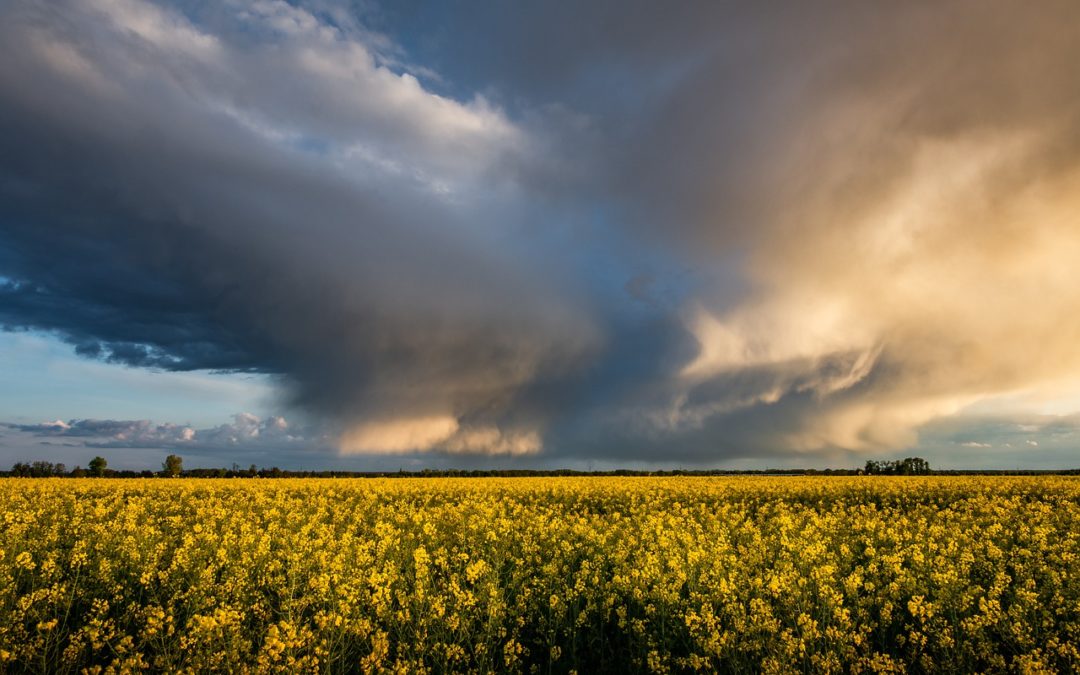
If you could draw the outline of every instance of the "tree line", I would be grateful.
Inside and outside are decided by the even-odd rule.
[[[924,459],[917,457],[909,457],[901,460],[887,461],[879,461],[867,460],[864,469],[865,474],[888,475],[927,475],[931,473],[929,463]]]
[[[17,462],[6,475],[13,477],[27,477],[31,478],[54,477],[152,477],[156,476],[177,477],[184,474],[181,457],[170,453],[162,464],[162,470],[156,473],[149,470],[136,471],[128,470],[117,471],[109,469],[107,460],[99,455],[90,460],[86,469],[76,465],[70,472],[64,463],[55,463],[47,461]]]
[[[925,459],[914,457],[890,461],[868,460],[861,469],[777,469],[743,470],[711,469],[704,470],[682,469],[648,471],[623,469],[602,471],[587,471],[568,469],[543,470],[517,469],[463,470],[459,469],[406,471],[290,470],[275,467],[258,467],[253,464],[246,469],[233,464],[231,468],[204,468],[184,469],[182,457],[171,453],[165,460],[160,471],[144,470],[110,470],[106,459],[99,456],[92,459],[85,469],[78,465],[69,471],[65,464],[45,461],[17,462],[10,471],[0,471],[0,476],[37,478],[48,477],[75,477],[143,478],[162,477],[220,478],[342,478],[515,477],[602,476],[714,476],[749,475],[794,476],[911,475],[1080,475],[1080,469],[1044,470],[933,470]]]

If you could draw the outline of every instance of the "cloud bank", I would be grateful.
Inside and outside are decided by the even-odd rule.
[[[232,422],[211,428],[198,430],[188,425],[178,425],[170,423],[155,423],[149,420],[111,420],[77,419],[68,421],[58,420],[36,424],[5,424],[8,428],[43,438],[77,439],[87,447],[106,448],[167,448],[188,449],[204,452],[231,448],[241,445],[279,446],[283,444],[313,444],[318,442],[307,429],[295,429],[282,417],[277,416],[263,419],[250,413],[234,414]]]
[[[920,429],[984,401],[1023,394],[1070,401],[1080,390],[1080,275],[1075,264],[1080,250],[1080,91],[1072,84],[1080,50],[1080,8],[1063,1],[1019,14],[1005,2],[878,6],[839,2],[785,8],[596,3],[407,12],[394,5],[357,10],[269,1],[166,5],[136,0],[13,1],[0,11],[0,325],[57,334],[81,355],[132,367],[269,373],[279,381],[283,407],[303,413],[343,453],[697,462],[896,450],[917,444]],[[209,432],[151,424],[115,433],[172,443],[211,438]],[[953,442],[959,452],[981,450],[979,438]]]

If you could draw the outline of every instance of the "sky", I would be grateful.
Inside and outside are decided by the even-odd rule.
[[[1080,4],[1051,0],[1025,10],[1005,1],[752,3],[373,1],[7,0],[0,9],[0,463],[41,459],[81,466],[100,453],[116,468],[152,468],[175,452],[190,466],[269,466],[366,470],[433,468],[737,468],[840,467],[915,455],[946,468],[1072,468],[1080,466],[1080,270]]]

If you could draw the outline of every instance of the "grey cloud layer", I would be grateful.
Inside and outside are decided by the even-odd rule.
[[[1019,14],[1003,2],[883,6],[839,2],[776,8],[634,2],[508,6],[386,6],[355,17],[336,8],[267,2],[166,6],[131,0],[73,0],[61,3],[11,2],[0,13],[0,254],[0,324],[56,332],[84,355],[137,366],[269,372],[279,375],[289,403],[319,417],[347,452],[407,452],[685,461],[905,447],[923,424],[982,399],[1029,388],[1080,391],[1077,255],[1080,251],[1076,204],[1080,98],[1072,73],[1080,55],[1080,9],[1064,1]]]
[[[94,448],[160,448],[200,452],[229,451],[241,446],[258,446],[265,449],[279,450],[291,446],[295,449],[326,449],[333,441],[306,428],[294,428],[282,416],[263,419],[249,413],[240,413],[233,416],[233,422],[206,429],[196,429],[190,426],[155,422],[148,420],[111,420],[79,419],[67,421],[59,420],[35,424],[6,424],[8,428],[43,438],[78,439],[81,444]]]
[[[249,413],[237,413],[228,423],[206,428],[142,420],[106,420],[92,419],[58,420],[35,424],[0,423],[0,450],[10,462],[40,459],[63,462],[69,467],[84,466],[96,455],[105,455],[111,467],[123,469],[142,469],[156,466],[167,454],[180,453],[188,467],[221,467],[236,463],[246,467],[253,463],[262,467],[311,468],[346,467],[336,461],[336,439],[319,427],[291,422],[280,416],[261,418]],[[394,468],[388,462],[384,468]]]

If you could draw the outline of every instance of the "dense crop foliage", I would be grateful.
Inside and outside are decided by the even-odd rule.
[[[1073,671],[1080,667],[1080,481],[1068,478],[585,478],[377,480],[106,480],[12,479],[0,482],[0,671],[62,672],[119,670],[297,672],[320,671],[732,671],[736,672]]]

